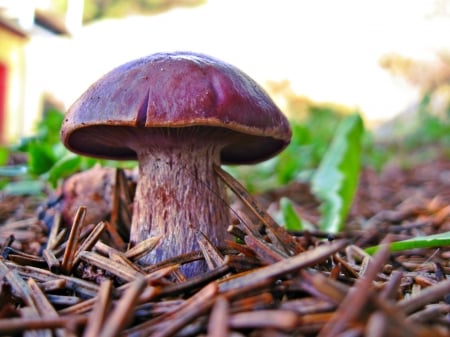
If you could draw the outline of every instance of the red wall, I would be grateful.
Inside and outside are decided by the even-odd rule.
[[[4,138],[5,130],[6,106],[6,102],[7,80],[7,69],[6,65],[0,62],[0,143],[2,143],[6,140]]]

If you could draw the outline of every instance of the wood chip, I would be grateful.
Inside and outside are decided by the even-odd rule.
[[[101,284],[100,289],[95,301],[93,311],[90,313],[88,321],[83,334],[83,337],[90,337],[99,336],[102,328],[109,312],[111,306],[112,290],[112,280],[106,280]]]
[[[30,290],[30,294],[34,304],[36,307],[38,312],[43,316],[47,316],[52,318],[59,317],[56,311],[38,285],[34,279],[30,278],[27,282],[28,286]]]
[[[69,326],[78,325],[84,325],[87,320],[88,319],[84,316],[73,315],[69,317],[46,318],[48,317],[22,318],[18,318],[0,319],[0,334],[5,335],[15,333],[20,333],[26,331],[32,330],[51,329],[64,328]]]
[[[263,292],[253,296],[249,296],[241,299],[236,299],[232,304],[231,312],[235,313],[239,312],[255,310],[259,310],[269,308],[274,302],[274,297],[271,293],[267,292]]]
[[[55,249],[60,242],[58,239],[58,235],[61,223],[61,213],[57,212],[54,217],[51,228],[48,238],[46,249],[47,250],[51,250]]]
[[[228,173],[221,168],[220,166],[214,165],[214,170],[222,180],[236,195],[252,212],[262,223],[267,226],[267,230],[273,233],[273,238],[275,239],[272,243],[282,250],[285,250],[287,254],[291,255],[299,253],[304,250],[303,247],[299,246],[295,240],[285,229],[278,225],[270,215],[261,207],[253,196],[248,193],[244,187]]]
[[[171,336],[181,329],[185,325],[201,315],[211,308],[214,302],[213,300],[218,291],[218,287],[216,283],[212,282],[183,303],[176,311],[167,315],[166,319],[162,319],[162,322],[158,328],[152,334],[153,337],[166,337]],[[168,320],[169,316],[171,320]]]
[[[209,320],[208,325],[208,337],[229,337],[229,328],[228,324],[229,318],[229,308],[230,306],[228,300],[223,296],[218,296],[215,300]]]
[[[15,294],[23,300],[26,305],[32,308],[37,312],[37,310],[33,301],[30,290],[27,284],[23,278],[19,274],[16,270],[9,270],[6,264],[0,260],[0,274],[3,274]]]
[[[15,271],[20,275],[21,275],[25,278],[33,278],[40,282],[47,282],[61,279],[65,281],[66,288],[74,292],[80,296],[84,298],[89,297],[95,297],[98,291],[98,287],[97,285],[79,278],[63,275],[55,274],[49,271],[39,268],[27,266],[22,266],[14,264],[8,261],[5,261],[4,264],[13,271]],[[1,266],[2,262],[0,260],[0,273],[1,271]]]
[[[196,231],[196,238],[204,257],[207,264],[209,270],[213,270],[216,268],[225,264],[223,255],[201,231]]]
[[[132,269],[141,274],[142,274],[141,268],[139,266],[128,259],[125,253],[118,251],[112,248],[109,252],[109,257],[111,260],[123,265],[127,267],[128,268]]]
[[[425,306],[441,299],[449,294],[450,294],[450,279],[446,279],[448,280],[442,281],[431,287],[425,288],[418,294],[402,300],[397,303],[397,308],[406,314],[411,313]]]
[[[262,261],[266,264],[271,264],[282,260],[289,257],[286,253],[278,249],[270,243],[266,241],[256,237],[252,235],[247,235],[244,239],[247,246],[253,250],[261,261]]]
[[[69,337],[109,335],[125,337],[150,336],[244,336],[285,337],[295,335],[303,336],[376,337],[382,336],[417,337],[447,337],[449,333],[448,276],[450,272],[447,246],[436,249],[415,249],[392,253],[383,248],[373,257],[364,252],[364,247],[385,242],[385,238],[403,239],[446,231],[448,223],[448,186],[441,181],[437,187],[444,191],[438,198],[425,194],[431,181],[429,175],[414,184],[414,194],[398,188],[404,184],[395,177],[381,190],[379,185],[364,186],[371,182],[366,179],[360,187],[370,194],[375,190],[383,200],[373,205],[369,197],[363,206],[378,210],[348,215],[352,229],[333,237],[316,230],[290,233],[276,224],[266,210],[282,196],[292,196],[302,213],[308,211],[303,199],[308,195],[308,185],[295,183],[287,189],[252,196],[236,181],[215,167],[223,181],[238,197],[240,210],[232,210],[234,215],[229,231],[236,241],[226,241],[224,247],[217,247],[200,232],[197,236],[202,250],[185,254],[148,266],[141,266],[137,260],[157,246],[159,238],[152,238],[128,250],[126,244],[131,202],[124,194],[133,183],[122,173],[116,177],[122,186],[117,188],[111,222],[83,225],[74,240],[74,226],[62,222],[57,207],[53,221],[46,213],[43,221],[36,220],[33,212],[31,221],[8,221],[0,226],[0,335],[34,337],[64,336]],[[179,271],[179,266],[199,260],[206,260],[211,270],[188,279]],[[380,207],[388,198],[392,209],[382,214]],[[307,219],[318,220],[318,215],[305,214]],[[434,172],[448,172],[450,163],[445,168]],[[51,227],[49,238],[45,237],[46,229]],[[0,214],[6,203],[0,201]],[[14,204],[7,206],[14,210]]]
[[[75,256],[77,249],[77,243],[79,239],[81,230],[86,213],[86,207],[81,206],[78,209],[73,222],[67,242],[62,260],[61,267],[62,271],[66,274],[70,274],[72,270]]]
[[[322,261],[343,248],[346,244],[346,240],[340,240],[329,244],[320,246],[297,255],[265,267],[260,268],[251,273],[225,281],[220,284],[220,291],[223,292],[238,288],[264,280],[272,279],[291,272],[296,271]]]
[[[44,249],[43,254],[43,256],[45,260],[50,271],[54,273],[59,273],[61,269],[61,265],[59,260],[58,259],[55,255],[54,252],[48,249]]]
[[[27,282],[30,289],[30,293],[32,297],[33,301],[40,316],[40,317],[53,318],[58,318],[59,316],[56,310],[49,301],[38,285],[34,279],[30,278]],[[60,337],[64,337],[64,332],[60,329],[56,329],[55,334]]]
[[[120,234],[122,233],[126,234],[130,232],[132,214],[131,216],[130,206],[133,201],[128,184],[128,181],[123,169],[117,168],[115,174],[115,181],[113,193],[111,216],[110,215],[111,225],[110,232],[112,236],[112,239],[116,247],[125,247],[126,245]]]
[[[137,305],[140,293],[144,290],[146,283],[143,277],[137,277],[131,286],[127,290],[123,295],[121,299],[117,302],[113,311],[108,317],[102,327],[99,337],[111,337],[118,336],[123,329],[127,327],[127,325],[133,318],[136,305]]]
[[[125,256],[129,259],[133,261],[137,261],[138,260],[142,257],[146,255],[154,249],[159,243],[162,237],[161,235],[159,236],[151,237],[147,239],[140,242],[133,247],[129,249],[125,252]]]
[[[132,281],[139,276],[143,277],[144,275],[129,267],[125,265],[111,260],[98,254],[93,252],[84,251],[80,253],[80,259],[88,263],[96,266],[114,275],[127,282]]]
[[[89,234],[87,238],[80,244],[74,255],[72,265],[75,266],[79,263],[80,259],[80,253],[84,251],[90,251],[94,246],[99,239],[101,235],[104,231],[106,227],[106,223],[102,221],[100,221]]]
[[[244,312],[231,315],[229,319],[229,324],[231,328],[239,329],[258,328],[258,329],[265,328],[272,328],[289,331],[293,330],[298,325],[298,319],[296,314],[290,311],[284,310],[260,310],[256,311]]]
[[[321,331],[318,337],[334,337],[343,331],[345,327],[355,320],[363,313],[365,305],[369,300],[373,290],[372,283],[375,279],[377,274],[382,268],[389,255],[389,249],[388,245],[382,245],[373,258],[362,278],[358,280],[355,286],[348,291],[347,295],[343,300],[331,319],[327,323]]]

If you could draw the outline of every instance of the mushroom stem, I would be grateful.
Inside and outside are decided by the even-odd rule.
[[[137,150],[140,175],[135,197],[133,217],[129,243],[133,245],[152,236],[162,236],[159,246],[140,261],[146,264],[156,263],[178,255],[194,251],[199,249],[195,234],[196,230],[200,230],[216,245],[222,244],[227,236],[227,228],[230,222],[230,216],[229,207],[226,201],[226,191],[222,183],[218,180],[213,168],[213,164],[220,165],[220,151],[222,146],[203,141],[203,143],[185,139],[175,144],[171,141],[146,148]],[[203,272],[206,267],[195,263],[181,269],[189,276]]]

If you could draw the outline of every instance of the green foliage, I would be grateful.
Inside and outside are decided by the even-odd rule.
[[[447,108],[446,115],[440,116],[433,113],[431,105],[431,101],[432,93],[426,93],[419,104],[417,114],[417,123],[418,127],[408,134],[405,137],[406,146],[411,149],[423,146],[432,143],[438,143],[445,146],[450,146],[450,106]]]
[[[48,181],[52,186],[56,186],[59,180],[64,177],[67,177],[79,171],[82,166],[83,162],[83,158],[77,155],[67,152],[62,158],[58,160],[49,168],[48,173]]]
[[[107,17],[123,17],[132,14],[154,14],[177,7],[189,7],[201,5],[207,1],[203,0],[137,0],[133,1],[119,0],[94,0],[92,1],[85,1],[84,15],[84,21],[86,22]]]
[[[354,114],[346,118],[339,124],[332,142],[324,156],[319,166],[312,179],[312,190],[315,195],[321,202],[322,219],[319,227],[326,232],[337,233],[343,230],[344,223],[351,205],[358,183],[361,164],[361,160],[362,138],[364,134],[364,128],[362,120],[359,114]]]
[[[406,240],[389,243],[389,247],[391,252],[396,252],[408,250],[413,249],[425,248],[448,247],[450,246],[450,232],[441,233],[422,237],[416,237]],[[372,246],[365,249],[368,254],[372,255],[380,248],[380,244],[375,246]]]
[[[8,149],[1,147],[0,148],[0,191],[8,182],[7,178],[2,177],[1,170],[1,166],[6,165],[8,161],[9,156],[9,152]]]
[[[245,185],[252,193],[286,184],[292,181],[311,181],[314,195],[322,202],[322,219],[320,225],[322,230],[336,233],[343,230],[343,225],[351,205],[358,183],[362,149],[366,135],[362,120],[359,113],[345,117],[334,109],[328,107],[312,106],[306,119],[301,121],[291,121],[293,136],[290,144],[283,152],[273,159],[250,168],[228,168],[239,180],[243,181]],[[280,202],[281,219],[286,227],[290,230],[299,230],[305,226],[304,222],[296,213],[291,201],[283,198]]]
[[[48,181],[54,188],[60,179],[65,177],[73,173],[81,168],[83,160],[79,157],[63,167],[61,163],[65,160],[69,153],[60,142],[59,135],[64,116],[62,113],[56,110],[49,110],[38,124],[36,128],[36,134],[31,137],[22,138],[18,144],[7,150],[8,156],[10,152],[23,152],[27,154],[27,163],[22,165],[10,166],[4,166],[6,162],[0,167],[0,176],[4,176],[0,183],[0,188],[5,192],[11,194],[35,194],[45,186]],[[4,177],[14,177],[10,179]]]
[[[251,191],[253,191],[280,186],[295,180],[306,180],[312,182],[313,191],[318,199],[322,202],[322,220],[320,226],[323,231],[336,232],[341,231],[353,199],[358,184],[362,149],[365,132],[362,120],[359,113],[344,117],[333,109],[316,107],[311,110],[310,117],[302,122],[296,121],[291,122],[293,133],[291,144],[279,155],[275,158],[245,171],[241,168],[229,168]],[[280,219],[287,228],[294,231],[303,229],[306,224],[296,213],[292,201],[283,197],[280,201]]]
[[[59,136],[60,128],[62,124],[64,116],[60,111],[54,110],[50,110],[46,112],[42,120],[37,123],[36,129],[36,133],[33,137],[22,138],[18,146],[17,145],[17,150],[22,151],[28,151],[28,145],[35,143],[40,143],[48,145],[54,145],[59,143]]]
[[[0,182],[0,189],[9,194],[36,194],[38,190],[46,184],[42,181],[36,179],[48,172],[61,155],[64,150],[59,140],[59,132],[63,118],[63,114],[55,110],[50,110],[38,124],[36,128],[36,134],[32,137],[23,138],[17,145],[7,149],[8,155],[13,152],[23,152],[27,154],[27,164],[12,166],[5,166],[6,162],[0,165],[0,176],[2,179]]]
[[[362,141],[362,149],[363,147],[362,156],[362,165],[366,167],[370,167],[374,169],[379,173],[389,160],[395,153],[391,151],[385,147],[379,144],[372,133],[367,131],[364,134]]]
[[[19,144],[17,150],[27,153],[28,157],[27,168],[30,175],[36,177],[45,175],[52,170],[56,163],[60,161],[68,152],[61,143],[59,138],[60,130],[63,121],[64,115],[60,112],[56,110],[50,110],[45,115],[43,119],[38,123],[36,133],[33,137],[23,138]],[[52,185],[56,187],[57,179],[64,177],[63,173],[58,177],[54,174],[51,181]],[[72,173],[80,167],[78,166],[73,168]]]
[[[285,228],[290,231],[299,231],[303,230],[303,227],[302,220],[295,211],[293,203],[290,199],[286,197],[282,197],[280,200],[280,207],[281,213],[283,217],[283,223]]]
[[[286,184],[294,180],[309,180],[312,174],[319,164],[331,140],[337,124],[343,118],[340,112],[328,107],[312,106],[308,114],[307,118],[300,120],[291,120],[292,136],[291,142],[287,148],[276,157],[260,164],[251,166],[240,166],[236,167],[232,166],[227,168],[230,172],[240,180],[250,192],[255,193]]]
[[[34,175],[40,175],[48,171],[53,165],[56,162],[57,158],[53,150],[53,146],[51,144],[47,144],[36,141],[32,141],[27,145],[28,159],[28,168],[30,173]]]
[[[8,161],[9,157],[9,150],[7,148],[1,147],[0,148],[0,166],[6,165]]]
[[[450,103],[446,108],[438,112],[433,110],[433,92],[429,92],[424,94],[415,111],[411,111],[404,115],[399,116],[394,119],[381,128],[381,132],[378,132],[374,135],[368,135],[367,140],[364,146],[365,151],[364,160],[364,164],[380,169],[386,163],[400,166],[405,168],[410,167],[422,162],[432,160],[441,157],[450,158]]]
[[[304,121],[292,121],[291,125],[293,133],[291,143],[285,151],[284,151],[275,159],[276,163],[274,167],[276,176],[276,182],[279,186],[285,184],[297,178],[302,173],[313,170],[316,168],[327,148],[338,120],[342,118],[336,111],[326,107],[311,107],[309,118]]]
[[[450,157],[450,104],[445,114],[438,114],[432,110],[431,97],[432,93],[424,95],[414,115],[406,120],[401,119],[388,129],[387,137],[379,138],[374,134],[364,129],[360,117],[354,117],[355,134],[349,133],[346,141],[340,143],[347,144],[349,148],[340,148],[342,159],[340,164],[337,157],[326,159],[325,151],[336,153],[336,151],[328,148],[334,133],[337,125],[343,120],[345,110],[335,106],[319,105],[298,98],[288,91],[287,96],[289,108],[304,118],[291,120],[293,135],[291,144],[275,158],[253,167],[233,167],[228,170],[246,186],[249,191],[256,193],[295,181],[315,182],[316,189],[313,191],[322,202],[322,212],[321,229],[335,232],[343,229],[345,217],[349,210],[356,187],[360,166],[371,167],[379,171],[388,163],[394,163],[403,167],[412,165],[444,155]],[[293,216],[290,207],[284,208],[280,204],[280,221],[286,222],[289,218],[289,226],[298,220],[292,220]],[[335,165],[335,171],[329,169]],[[319,183],[319,176],[323,181]]]
[[[6,155],[0,151],[0,164],[4,155],[8,157],[10,152],[22,152],[26,153],[28,159],[26,164],[17,166],[3,166],[7,162],[3,159],[4,164],[0,168],[0,188],[5,192],[13,194],[35,194],[39,187],[47,187],[47,182],[51,187],[55,188],[60,180],[74,173],[91,168],[98,163],[102,165],[109,166],[132,167],[137,164],[134,162],[123,162],[100,160],[76,155],[67,150],[60,141],[60,131],[64,116],[60,111],[54,110],[49,110],[38,124],[34,136],[21,139],[18,145],[10,149],[6,149]],[[35,184],[29,182],[33,180],[41,180]],[[13,177],[13,180],[4,177]],[[20,178],[23,181],[15,181]]]
[[[363,142],[364,128],[362,120],[359,114],[354,114],[341,119],[334,133],[334,135],[311,179],[312,191],[317,199],[322,202],[321,209],[321,220],[319,226],[321,230],[332,233],[341,232],[344,228],[344,224],[354,196],[359,180],[359,173],[361,165],[361,151]],[[279,223],[283,224],[285,228],[291,231],[299,231],[307,228],[311,229],[312,225],[300,218],[295,209],[294,203],[287,197],[280,198],[280,210],[275,216]]]

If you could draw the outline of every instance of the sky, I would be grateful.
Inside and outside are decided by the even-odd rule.
[[[153,16],[135,16],[122,19],[104,20],[84,26],[79,32],[56,47],[51,56],[42,50],[44,60],[39,60],[41,69],[53,68],[54,72],[46,72],[48,89],[68,106],[93,82],[103,74],[122,63],[156,52],[165,51],[186,50],[206,53],[235,65],[263,85],[268,81],[278,81],[289,80],[295,92],[319,102],[334,102],[358,109],[370,120],[388,119],[409,107],[418,96],[418,90],[402,79],[394,77],[379,66],[380,58],[389,53],[395,53],[421,60],[432,60],[436,58],[436,53],[444,49],[450,50],[450,5],[448,0],[381,0],[375,1],[353,0],[318,0],[312,1],[276,0],[209,0],[206,4],[195,8],[177,9]]]

